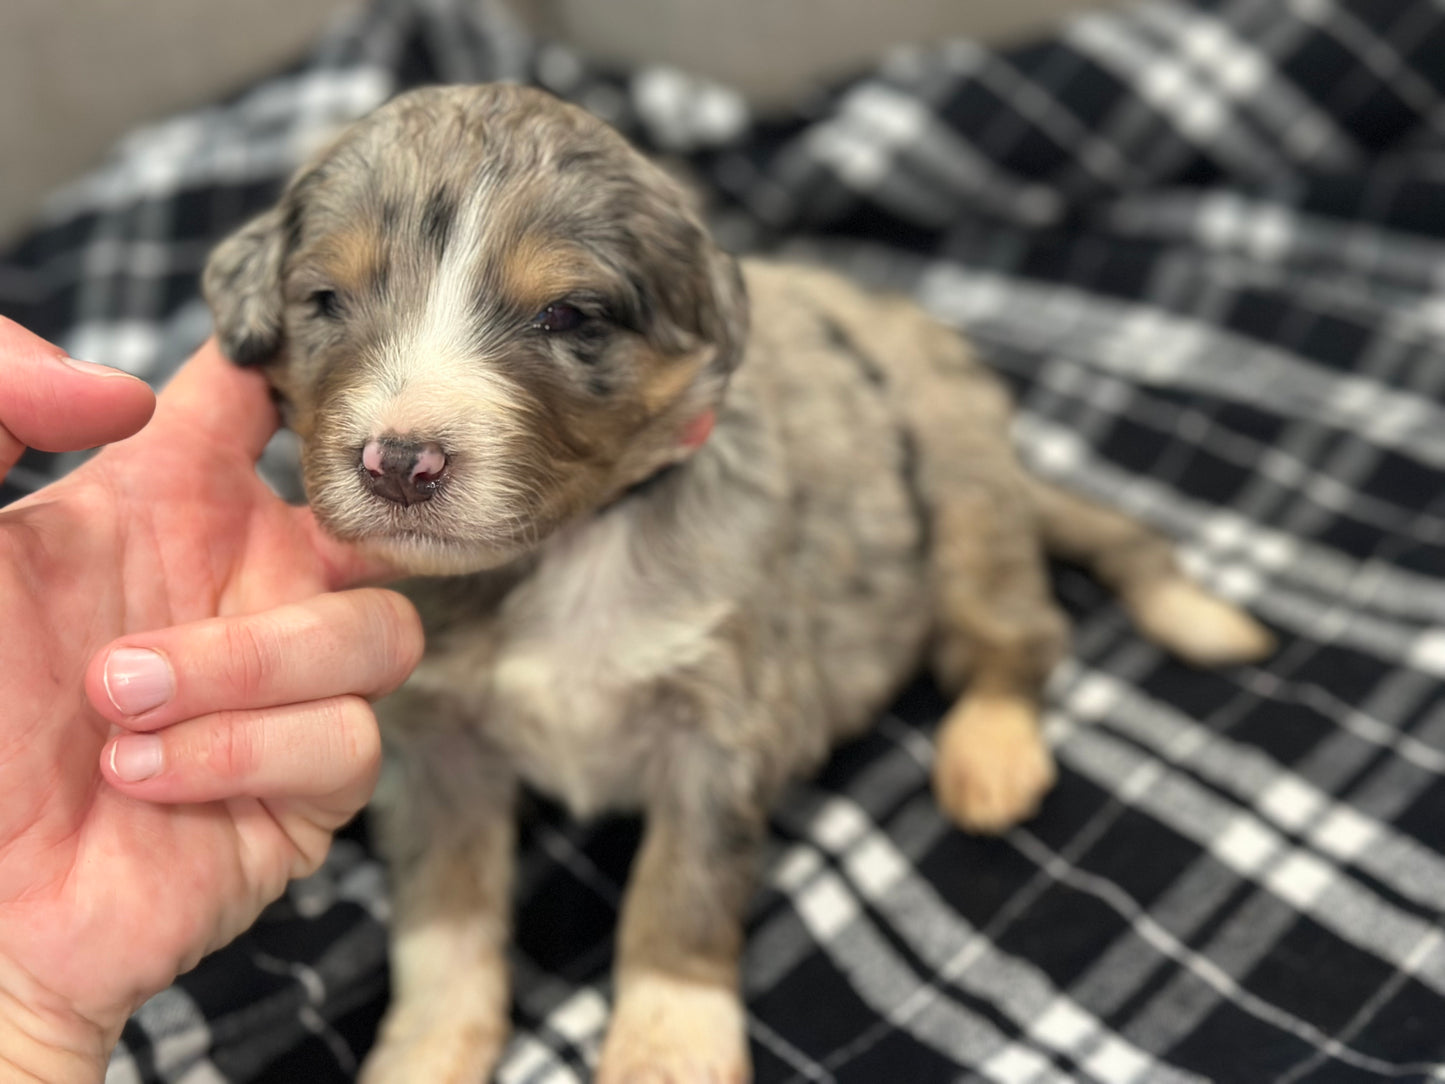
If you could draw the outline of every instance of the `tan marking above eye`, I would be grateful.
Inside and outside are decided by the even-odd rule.
[[[369,283],[383,264],[386,254],[383,239],[370,231],[355,230],[331,235],[317,249],[315,254],[318,264],[330,281],[343,291],[360,289]]]
[[[594,258],[584,250],[571,243],[529,235],[524,237],[505,251],[498,265],[498,284],[502,294],[516,311],[524,311],[529,315],[579,292],[600,293],[605,285],[597,272]]]

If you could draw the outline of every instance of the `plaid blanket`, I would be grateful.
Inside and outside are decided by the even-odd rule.
[[[1196,673],[1142,641],[1098,585],[1064,568],[1055,583],[1077,623],[1075,654],[1056,672],[1046,726],[1062,775],[1039,817],[999,839],[971,839],[946,827],[929,794],[930,735],[944,705],[926,680],[909,690],[871,733],[789,794],[750,920],[744,979],[759,1082],[1429,1080],[1445,1076],[1445,339],[1445,5],[1429,0],[1215,0],[1149,4],[1073,20],[1052,39],[1001,52],[956,40],[906,52],[781,117],[753,118],[737,95],[671,70],[604,72],[465,0],[380,0],[328,35],[303,62],[216,106],[134,133],[103,169],[55,196],[43,222],[0,261],[0,310],[83,356],[162,380],[208,331],[196,278],[211,244],[274,197],[283,178],[329,129],[417,82],[534,81],[607,117],[649,148],[682,161],[709,191],[719,235],[732,247],[822,259],[876,285],[903,290],[976,339],[1019,396],[1018,446],[1036,470],[1174,533],[1194,574],[1269,622],[1283,646],[1265,665]],[[142,1007],[111,1062],[111,1083],[349,1080],[369,1044],[387,994],[385,876],[359,823],[245,935]],[[613,922],[638,828],[629,822],[578,825],[540,801],[524,829],[517,899],[515,1034],[498,1077],[507,1083],[585,1080],[606,1020]],[[66,469],[67,459],[30,455],[6,487],[11,497]]]

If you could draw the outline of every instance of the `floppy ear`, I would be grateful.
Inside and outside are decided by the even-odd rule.
[[[717,352],[711,364],[715,371],[726,374],[732,372],[742,360],[749,330],[749,303],[739,264],[735,257],[718,247],[704,229],[705,239],[706,288],[699,306],[699,322],[702,333],[706,339],[716,344]]]
[[[278,206],[256,217],[224,241],[211,254],[202,277],[202,292],[212,311],[219,345],[223,354],[237,364],[249,367],[266,361],[275,355],[281,345],[282,325],[281,267],[285,249],[282,209]]]
[[[653,314],[651,334],[670,353],[688,353],[703,345],[715,348],[707,368],[722,377],[730,373],[742,359],[748,331],[748,302],[737,260],[718,247],[698,217],[674,201],[675,214],[659,214],[655,207],[633,235],[639,246],[640,266],[646,269],[644,291]]]

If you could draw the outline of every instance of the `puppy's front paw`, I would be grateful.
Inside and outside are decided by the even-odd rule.
[[[1053,759],[1039,732],[1034,707],[1020,698],[980,695],[967,697],[953,707],[940,728],[933,777],[935,797],[946,814],[965,831],[981,834],[997,834],[1032,815],[1057,778]]]
[[[596,1084],[745,1084],[752,1079],[743,1010],[736,992],[721,987],[677,979],[653,972],[630,977],[622,986],[596,1072]]]
[[[428,1017],[415,1009],[401,1013],[389,1012],[383,1023],[377,1042],[368,1056],[358,1078],[359,1084],[413,1084],[424,1081],[428,1084],[483,1084],[489,1080],[502,1051],[506,1036],[506,1021],[483,1021],[456,1011],[458,1006],[450,1006]]]

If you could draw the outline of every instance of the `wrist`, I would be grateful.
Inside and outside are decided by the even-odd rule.
[[[71,1010],[54,1004],[54,998],[7,962],[0,959],[0,1080],[21,1082],[34,1081],[46,1084],[99,1084],[104,1078],[112,1046],[118,1038],[118,1029],[113,1033]]]

